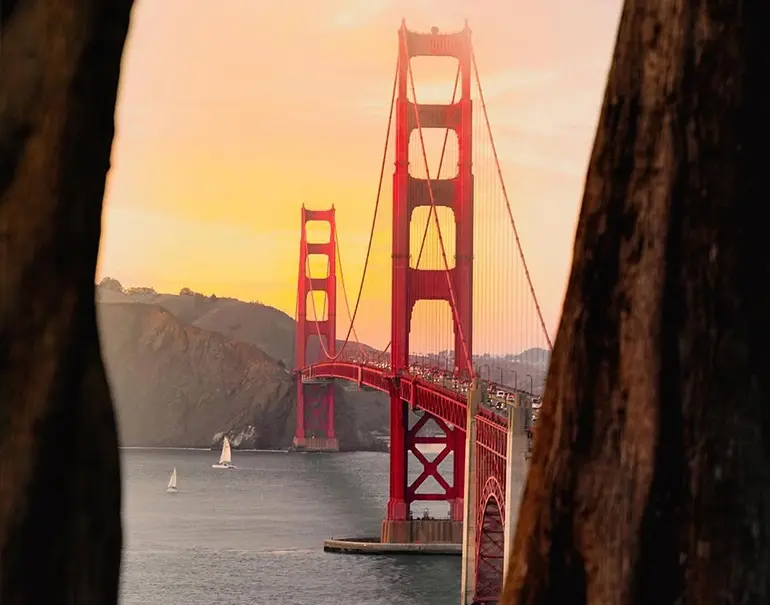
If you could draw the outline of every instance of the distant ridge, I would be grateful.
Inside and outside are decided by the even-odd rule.
[[[203,295],[188,288],[182,288],[179,294],[158,293],[151,287],[124,288],[116,279],[105,277],[96,288],[97,302],[135,302],[156,304],[166,309],[185,323],[216,332],[233,339],[255,345],[272,357],[289,367],[293,365],[295,320],[282,311],[258,302],[246,302],[233,298]],[[312,338],[309,350],[309,358],[320,358],[322,352]],[[362,344],[362,348],[369,353],[377,353],[376,349]],[[344,341],[338,341],[339,346]]]

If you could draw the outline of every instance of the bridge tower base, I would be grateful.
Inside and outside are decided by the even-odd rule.
[[[506,479],[504,521],[504,544],[503,583],[509,566],[510,554],[512,547],[518,520],[518,515],[529,468],[529,441],[527,433],[530,428],[532,412],[531,404],[525,406],[508,408],[508,428],[506,448],[507,461],[506,468]]]
[[[413,543],[418,544],[443,543],[462,544],[463,526],[462,522],[450,519],[413,519],[404,521],[385,519],[382,522],[381,543],[396,543],[400,544]]]
[[[339,444],[337,438],[315,437],[310,437],[300,438],[294,437],[292,444],[292,451],[300,451],[316,453],[327,452],[339,452]]]
[[[397,427],[391,430],[391,466],[390,471],[391,497],[388,503],[386,516],[381,525],[381,544],[461,544],[463,532],[463,494],[465,454],[465,433],[460,429],[449,425],[440,419],[426,412],[411,426],[408,406],[395,391],[391,398],[391,427]],[[447,502],[448,518],[435,518],[426,508],[424,516],[413,515],[412,504]],[[411,453],[422,468],[414,482],[409,480],[408,457]],[[443,446],[432,460],[420,449],[421,445]],[[452,456],[453,476],[443,475],[440,465]],[[420,490],[430,478],[439,486],[438,490],[427,493]],[[423,434],[429,423],[433,423],[442,434]]]

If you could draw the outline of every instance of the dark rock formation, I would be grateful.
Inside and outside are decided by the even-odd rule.
[[[122,444],[132,446],[170,446],[207,447],[227,433],[235,448],[284,449],[291,445],[295,424],[296,383],[283,366],[254,345],[229,339],[220,334],[186,324],[159,305],[126,302],[98,304],[102,350],[116,404]],[[382,445],[371,432],[387,430],[387,408],[374,403],[352,403],[340,387],[337,394],[336,423],[341,450],[382,449]]]
[[[504,605],[761,604],[770,598],[770,250],[767,234],[767,146],[770,139],[770,3],[745,0],[626,0],[585,190],[575,245],[573,268],[554,351],[529,476],[522,503],[505,594]]]
[[[248,303],[232,298],[204,296],[187,288],[180,295],[158,293],[148,287],[121,288],[104,287],[100,284],[97,290],[97,302],[129,302],[151,304],[162,307],[186,324],[225,336],[228,340],[254,345],[288,369],[293,366],[294,341],[294,320],[281,311],[269,306],[258,303]],[[381,393],[345,390],[347,385],[339,384],[337,394],[337,427],[348,426],[350,430],[345,429],[339,445],[345,449],[383,449],[382,442],[372,438],[372,433],[386,434],[389,426],[388,399]],[[103,331],[104,343],[109,350],[114,327]],[[122,403],[128,400],[119,387],[116,392],[119,406],[123,409]],[[105,278],[102,282],[107,284],[120,283],[111,278]],[[278,433],[276,443],[284,443],[283,433]],[[109,364],[113,368],[118,368],[122,365]],[[370,353],[374,350],[369,347],[364,348]],[[164,405],[163,400],[152,398]],[[124,439],[130,436],[123,432]],[[357,347],[352,342],[349,347]],[[171,441],[163,440],[171,446]],[[172,445],[184,445],[180,442]]]
[[[102,202],[114,130],[114,113],[123,45],[128,29],[131,0],[4,0],[0,5],[0,253],[0,603],[6,605],[49,604],[106,605],[117,602],[121,547],[119,459],[112,407],[100,355],[96,325],[93,284],[100,235]]]

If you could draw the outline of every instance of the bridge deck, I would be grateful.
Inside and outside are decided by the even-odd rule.
[[[421,409],[464,431],[466,427],[467,405],[466,395],[447,386],[410,373],[395,374],[391,369],[350,362],[337,362],[318,362],[302,370],[302,380],[339,379],[348,381],[389,394],[395,392],[414,409]],[[478,426],[477,440],[479,445],[505,460],[506,453],[507,420],[491,409],[480,408],[477,418]]]

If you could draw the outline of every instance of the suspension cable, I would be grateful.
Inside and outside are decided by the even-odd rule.
[[[324,302],[322,310],[321,317],[328,317],[327,313],[329,302],[329,297],[328,295],[324,297]],[[326,265],[326,275],[329,276],[330,274],[330,260],[327,254]],[[309,263],[309,253],[306,257],[306,262]],[[336,340],[336,334],[335,337]]]
[[[460,320],[446,253],[435,203],[435,199],[431,182],[429,166],[423,133],[421,127],[413,73],[409,63],[407,63],[407,70],[414,102],[413,106],[417,129],[420,140],[422,154],[426,175],[429,196],[431,204],[431,210],[437,230],[444,267],[450,298],[450,305],[458,329],[470,376],[475,377],[475,371],[472,360],[469,356],[469,351],[463,328]],[[405,54],[408,56],[406,38],[402,37]]]
[[[296,356],[297,352],[296,346],[298,323],[299,325],[299,320],[298,316],[299,312],[299,298],[300,294],[299,291],[295,301],[294,322],[294,329],[295,331],[293,335],[291,347],[291,352],[289,361],[291,369],[295,371],[302,368],[296,368],[297,362]],[[299,271],[301,272],[303,268],[301,266]]]
[[[470,45],[472,63],[478,92],[494,158],[496,165],[498,176],[500,181],[510,223],[513,230],[517,247],[527,281],[535,306],[539,321],[550,350],[553,350],[552,342],[547,330],[523,251],[515,221],[513,216],[511,204],[506,189],[499,158],[493,136],[486,105],[472,42]]]
[[[383,153],[374,211],[370,231],[368,245],[359,289],[350,325],[343,343],[339,351],[334,355],[330,354],[321,337],[316,310],[315,299],[311,295],[316,330],[322,348],[329,361],[336,361],[345,349],[351,336],[359,308],[370,259],[373,241],[380,202],[383,180],[387,159],[395,102],[398,78],[398,61],[394,77],[391,98],[389,116],[386,133],[386,138]],[[306,266],[308,261],[307,248],[307,242],[305,242],[306,254]]]
[[[355,329],[352,315],[346,288],[343,268],[340,250],[338,234],[338,230],[335,228],[334,232],[337,261],[340,274],[340,278],[344,301],[348,319],[352,328],[352,334],[359,350],[359,354],[363,355],[363,349]]]

